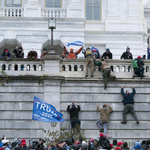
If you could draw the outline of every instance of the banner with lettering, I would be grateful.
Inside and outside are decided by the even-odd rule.
[[[62,118],[60,117],[64,116],[59,112],[56,109],[53,105],[47,103],[39,98],[34,96],[33,104],[33,108],[32,119],[35,120],[41,121],[44,122],[61,122],[66,121]]]

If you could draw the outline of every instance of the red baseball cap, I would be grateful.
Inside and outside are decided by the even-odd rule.
[[[113,144],[110,143],[110,146],[113,147]]]
[[[118,142],[117,145],[118,146],[122,145],[123,143],[122,142]]]
[[[92,137],[91,142],[93,142],[94,138],[93,139]]]
[[[7,49],[5,49],[5,52],[9,50]]]
[[[139,58],[141,59],[141,56],[136,57]]]
[[[101,138],[102,137],[105,136],[101,133],[99,134]]]

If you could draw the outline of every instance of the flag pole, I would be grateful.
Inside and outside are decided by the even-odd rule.
[[[33,131],[32,133],[33,129],[33,120],[32,118],[31,126],[31,130],[30,139],[32,139],[32,135]]]

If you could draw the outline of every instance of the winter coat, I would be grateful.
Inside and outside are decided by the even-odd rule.
[[[50,53],[48,52],[44,53],[43,51],[40,58],[44,58],[45,56],[46,55]]]
[[[101,112],[101,116],[100,119],[104,122],[109,122],[109,116],[110,114],[113,110],[110,106],[109,109],[102,109],[104,108],[99,109],[99,107],[97,107],[97,111],[100,111]]]
[[[128,52],[124,52],[121,57],[122,60],[122,58],[127,59],[133,59],[132,54],[133,53]]]
[[[24,146],[19,149],[21,150],[28,150],[27,146]]]
[[[132,150],[143,150],[143,148],[142,148],[140,143],[138,142],[135,143],[135,148],[134,146]]]
[[[134,104],[134,99],[133,98],[136,92],[134,88],[133,87],[133,92],[129,94],[124,93],[124,91],[122,87],[121,89],[121,93],[123,96],[123,101],[121,101],[125,104],[123,105],[130,104]]]
[[[115,147],[117,148],[114,150],[123,150],[119,147]]]
[[[80,110],[80,106],[77,106],[77,109],[76,107],[70,108],[70,105],[69,107],[68,105],[67,110],[70,114],[70,117],[71,121],[74,117],[78,118],[78,113]]]
[[[3,58],[7,56],[8,58],[11,58],[11,53],[8,51],[7,55],[5,53],[5,48],[4,50],[1,54],[1,58]]]
[[[19,49],[14,49],[13,51],[15,54],[16,58],[24,58],[24,52],[22,51],[17,50]]]
[[[92,145],[91,150],[99,150],[99,146],[97,145],[98,146]]]
[[[65,46],[64,49],[68,56],[68,59],[77,59],[77,55],[81,52],[82,48],[82,46],[78,51],[74,52],[68,52]]]
[[[106,57],[108,57],[110,59],[114,58],[113,57],[111,52],[108,53],[108,55],[105,51],[102,56],[102,58],[107,59]]]
[[[143,67],[144,66],[144,62],[143,59],[137,58],[138,61],[137,64],[139,67]]]
[[[31,50],[28,54],[27,58],[37,58],[37,52],[35,51],[34,50],[33,54]]]

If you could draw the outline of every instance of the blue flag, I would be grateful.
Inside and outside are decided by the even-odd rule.
[[[83,42],[79,41],[75,41],[73,42],[67,44],[69,45],[66,45],[67,47],[71,45],[78,46],[83,46],[85,44]]]
[[[148,47],[147,49],[147,58],[149,61],[150,57],[150,49]]]
[[[100,57],[101,56],[99,50],[93,46],[91,47],[92,53],[95,49],[98,53]]]
[[[64,116],[59,112],[58,112],[54,106],[49,104],[37,97],[34,97],[33,104],[33,110],[32,119],[35,120],[46,122],[61,122],[66,121],[62,118],[60,117]]]

